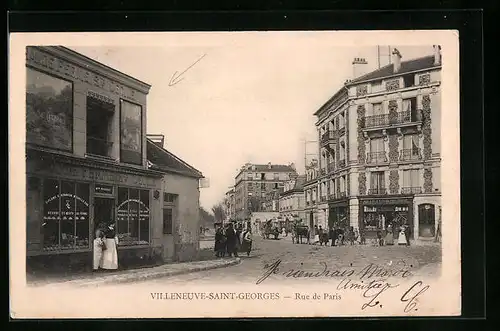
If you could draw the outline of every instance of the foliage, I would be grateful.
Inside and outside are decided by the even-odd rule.
[[[213,225],[215,222],[215,216],[210,213],[202,207],[199,208],[200,214],[200,218],[201,222],[199,223],[203,226],[208,227],[214,226]]]
[[[217,222],[221,222],[226,219],[226,214],[224,205],[222,203],[218,203],[212,207],[212,212],[215,218],[216,223]]]

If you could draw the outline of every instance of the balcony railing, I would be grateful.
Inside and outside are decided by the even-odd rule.
[[[330,162],[327,167],[328,172],[330,173],[334,171],[335,169],[335,162]]]
[[[422,188],[420,187],[402,187],[401,189],[401,193],[404,194],[418,194],[422,193]]]
[[[422,119],[421,110],[417,109],[415,110],[410,110],[397,112],[397,116],[391,117],[387,114],[374,115],[365,117],[364,122],[364,128],[380,127],[394,125],[416,122],[420,122]]]
[[[328,200],[335,200],[336,199],[336,195],[333,193],[332,193],[328,195]]]
[[[387,189],[385,188],[372,188],[368,189],[368,194],[371,195],[386,195],[387,193]]]
[[[373,152],[367,153],[367,157],[366,162],[375,164],[384,163],[388,162],[387,155],[385,151],[381,151],[383,152]]]
[[[413,148],[411,149],[404,149],[400,151],[400,155],[399,157],[400,161],[405,161],[418,160],[422,159],[421,150],[420,148]]]
[[[345,159],[341,159],[337,162],[339,163],[339,167],[342,168],[346,166],[346,161]]]
[[[97,155],[99,156],[110,157],[110,153],[113,145],[113,142],[106,140],[94,137],[87,136],[87,151],[86,149],[87,154]]]
[[[330,131],[326,131],[321,137],[321,142],[322,146],[326,145],[329,143],[334,141],[337,137],[337,133],[336,131],[328,130]]]

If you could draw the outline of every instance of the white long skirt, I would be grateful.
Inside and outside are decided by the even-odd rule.
[[[103,251],[102,261],[101,268],[110,270],[109,269],[113,270],[114,269],[118,269],[118,259],[116,243],[116,239],[112,238],[106,238],[105,240],[106,246],[106,250]]]
[[[99,241],[98,239],[94,239],[93,244],[93,269],[96,270],[100,267],[102,267],[103,256],[103,252],[101,246],[99,245]]]
[[[320,241],[319,235],[318,234],[314,236],[314,243],[319,243]]]
[[[407,241],[406,238],[405,233],[401,231],[399,234],[398,241],[398,245],[407,245]]]

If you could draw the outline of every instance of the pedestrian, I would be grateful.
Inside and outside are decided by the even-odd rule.
[[[93,271],[97,271],[101,269],[102,267],[103,257],[103,253],[105,249],[106,251],[105,237],[104,232],[102,228],[98,228],[96,231],[96,238],[94,239],[93,246]]]
[[[377,232],[377,240],[378,246],[383,246],[384,244],[382,236],[382,232],[383,231],[379,230]]]
[[[332,226],[332,227],[329,232],[329,237],[332,241],[331,242],[331,246],[336,246],[335,244],[336,236],[337,238],[337,233],[336,229]]]
[[[214,248],[216,255],[216,257],[220,257],[220,258],[224,257],[225,251],[225,238],[222,227],[218,226],[216,230],[215,237],[215,241]]]
[[[398,245],[407,245],[407,243],[405,231],[405,227],[404,225],[400,227],[400,229],[398,239]]]
[[[230,256],[238,257],[238,238],[235,230],[232,223],[230,223],[227,228],[226,231],[225,235],[226,239],[226,250],[229,256],[232,257]]]
[[[285,227],[282,227],[282,236],[285,237],[286,235],[286,231]]]
[[[106,248],[103,252],[102,261],[102,268],[108,270],[114,270],[118,269],[118,257],[117,252],[118,238],[115,229],[114,223],[109,224],[105,232],[105,242]]]
[[[252,232],[250,228],[249,228],[243,233],[242,248],[243,252],[246,252],[247,256],[249,256],[252,249]]]
[[[411,230],[410,226],[406,225],[405,226],[406,245],[409,246],[410,246],[410,234]]]
[[[387,227],[386,232],[385,238],[384,240],[386,245],[393,245],[394,243],[393,231],[392,226],[390,223]]]
[[[314,229],[313,233],[314,237],[313,242],[314,245],[320,242],[319,235],[319,230],[317,225],[314,225]]]

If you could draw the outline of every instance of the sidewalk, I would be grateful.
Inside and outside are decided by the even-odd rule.
[[[123,283],[136,282],[153,279],[173,276],[202,271],[237,265],[241,262],[239,258],[224,259],[166,264],[162,266],[112,272],[96,273],[81,275],[76,275],[68,279],[33,281],[27,284],[29,286],[65,285],[83,287],[90,287]]]

